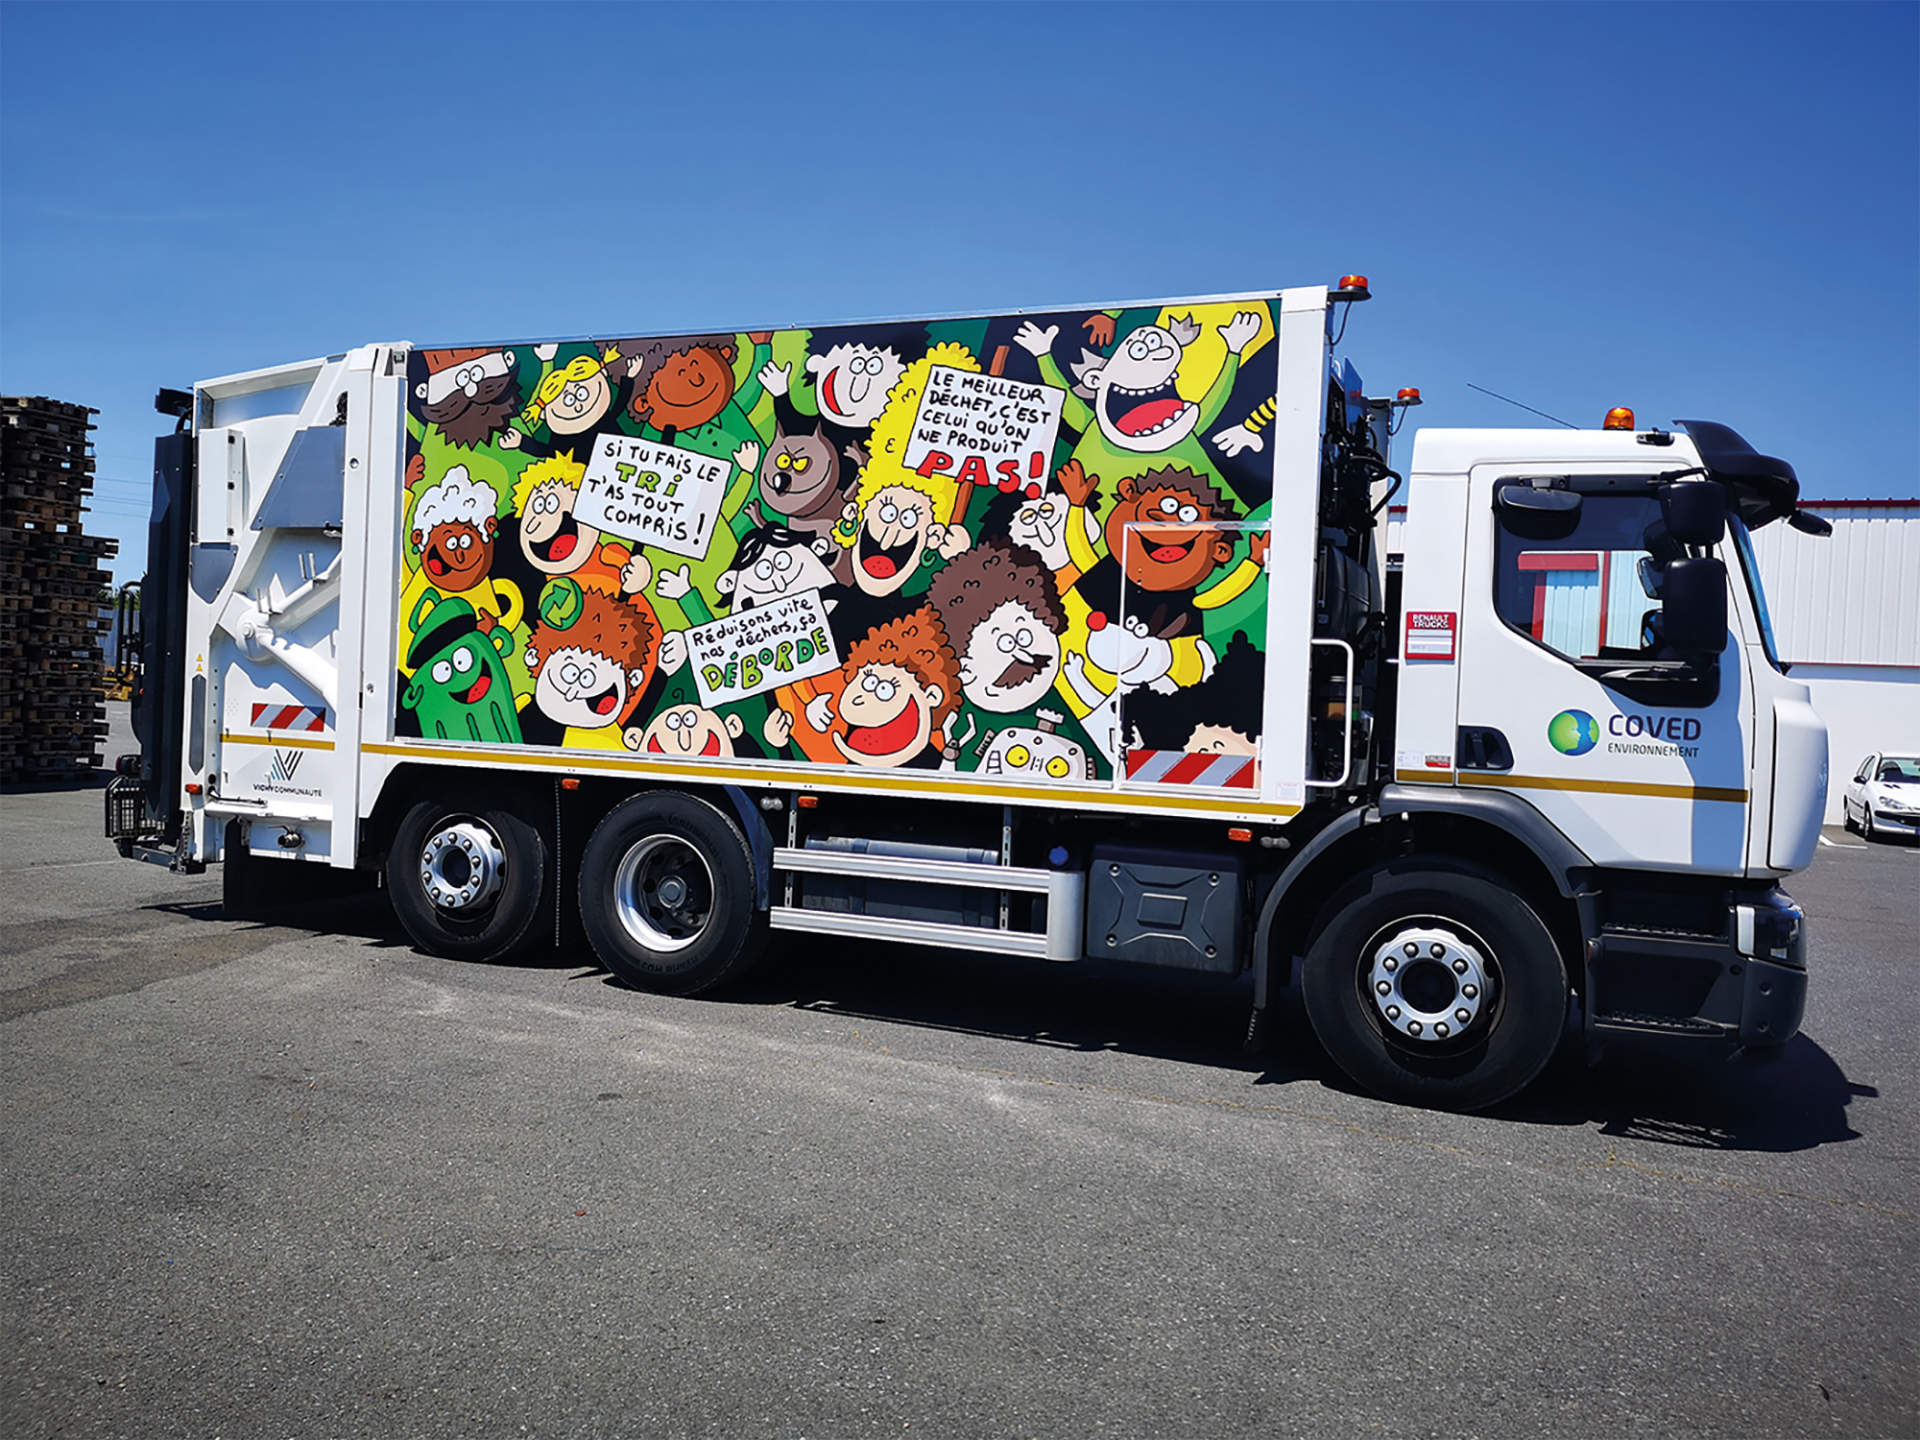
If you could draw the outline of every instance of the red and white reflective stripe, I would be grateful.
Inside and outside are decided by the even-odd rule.
[[[252,724],[258,728],[320,732],[326,728],[326,711],[295,705],[276,705],[255,703],[252,707]]]
[[[1254,789],[1256,766],[1252,756],[1208,752],[1194,753],[1158,750],[1130,750],[1126,758],[1129,781],[1175,785],[1207,786]]]

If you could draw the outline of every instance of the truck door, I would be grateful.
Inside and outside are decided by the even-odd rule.
[[[1666,533],[1651,477],[1613,474],[1535,476],[1480,466],[1469,482],[1466,580],[1462,603],[1454,777],[1459,786],[1507,789],[1536,807],[1596,862],[1658,869],[1738,871],[1744,863],[1753,718],[1738,643],[1730,642],[1715,667],[1687,671],[1661,645],[1661,566],[1680,552]],[[1499,498],[1510,485],[1565,497],[1546,508]]]

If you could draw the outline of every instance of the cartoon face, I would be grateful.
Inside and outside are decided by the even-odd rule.
[[[520,744],[522,738],[509,675],[493,641],[470,628],[472,611],[462,602],[453,602],[466,612],[452,625],[458,636],[421,662],[402,696],[402,705],[416,714],[424,737]],[[450,603],[442,601],[435,616],[445,616]],[[507,632],[499,631],[502,643]]]
[[[840,712],[849,727],[844,737],[836,731],[832,737],[836,746],[852,763],[875,767],[894,767],[904,764],[925,750],[932,730],[932,717],[945,697],[939,685],[921,683],[911,670],[887,663],[870,663],[857,670],[840,699]]]
[[[1064,570],[1071,563],[1065,528],[1071,510],[1064,496],[1057,492],[1048,492],[1023,504],[1009,522],[1008,535],[1011,540],[1032,550],[1054,571]]]
[[[750,562],[720,576],[716,584],[721,594],[732,593],[734,611],[742,611],[773,602],[798,591],[823,588],[834,583],[833,575],[819,556],[805,542],[805,537],[794,536],[801,543],[786,544],[770,543],[763,549],[756,548],[744,550]]]
[[[575,520],[573,512],[579,491],[563,483],[552,481],[540,484],[528,493],[521,519],[519,535],[523,555],[537,570],[550,575],[568,574],[584,565],[600,543],[600,531]]]
[[[1148,684],[1169,674],[1173,665],[1173,650],[1169,641],[1151,633],[1145,621],[1136,616],[1128,616],[1123,624],[1106,623],[1103,616],[1100,624],[1090,629],[1086,651],[1087,657],[1093,664],[1116,676],[1124,689],[1131,689]]]
[[[789,434],[777,432],[759,471],[759,487],[781,513],[790,517],[806,516],[832,502],[837,495],[840,479],[839,456],[817,428],[812,434]]]
[[[1186,753],[1207,753],[1229,755],[1255,756],[1258,752],[1256,742],[1251,738],[1223,725],[1200,724],[1196,726],[1183,748]]]
[[[961,659],[962,692],[981,709],[998,713],[1013,713],[1034,704],[1052,687],[1061,665],[1060,641],[1053,631],[1028,608],[1012,600],[1004,602],[970,632]]]
[[[645,754],[677,759],[691,757],[726,758],[734,755],[732,740],[744,732],[744,723],[738,715],[721,715],[711,710],[689,704],[672,706],[658,716],[643,730],[629,730],[625,737],[628,748]]]
[[[603,368],[594,364],[590,374],[568,378],[557,396],[545,405],[543,417],[550,430],[557,435],[570,435],[586,431],[605,417],[612,403],[613,389]],[[577,360],[572,368],[585,368]]]
[[[1093,779],[1095,773],[1089,756],[1082,745],[1049,731],[1017,726],[1002,731],[995,735],[985,752],[979,768],[982,773],[1001,778],[1042,782]]]
[[[415,388],[422,400],[421,418],[437,426],[452,443],[470,448],[491,436],[515,409],[519,393],[513,370],[514,353],[508,350],[450,367],[451,374],[444,379],[439,375]]]
[[[1183,350],[1175,336],[1159,326],[1143,326],[1129,334],[1106,364],[1085,378],[1095,392],[1094,408],[1100,429],[1110,444],[1135,453],[1163,452],[1193,432],[1199,420],[1200,407],[1180,397],[1174,385]]]
[[[732,396],[734,385],[731,357],[708,346],[696,346],[671,356],[651,371],[642,397],[633,402],[636,410],[644,405],[651,410],[650,422],[657,428],[689,429],[708,423],[720,413]]]
[[[1162,470],[1135,481],[1122,479],[1119,488],[1120,499],[1106,519],[1106,537],[1111,555],[1125,555],[1126,578],[1146,589],[1164,592],[1196,589],[1217,566],[1231,560],[1234,545],[1215,525],[1213,502],[1193,489],[1156,481],[1156,477],[1179,472]],[[1129,523],[1137,523],[1130,536],[1125,531]]]
[[[617,722],[627,709],[631,691],[644,683],[642,670],[625,671],[605,655],[580,647],[564,646],[538,660],[535,699],[542,712],[562,724],[582,728],[598,728]]]
[[[922,551],[935,544],[944,529],[935,522],[931,497],[907,485],[892,485],[881,488],[871,497],[862,516],[854,547],[854,579],[862,590],[877,597],[898,592],[918,567]]]
[[[421,564],[435,588],[443,593],[469,590],[489,573],[497,518],[488,517],[485,530],[464,522],[437,523],[424,537],[415,531],[416,541],[421,543]]]
[[[840,425],[864,429],[872,425],[885,407],[889,392],[905,372],[905,364],[891,348],[880,349],[862,344],[839,344],[820,356],[810,356],[806,367],[814,379],[820,413],[825,419]]]

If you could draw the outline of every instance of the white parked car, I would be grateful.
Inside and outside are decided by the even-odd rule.
[[[1842,800],[1846,828],[1859,831],[1868,839],[1887,836],[1920,836],[1920,755],[1872,754],[1865,758],[1848,784]]]

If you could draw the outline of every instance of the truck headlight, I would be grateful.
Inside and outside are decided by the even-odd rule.
[[[1807,932],[1804,911],[1783,892],[1775,890],[1754,903],[1736,905],[1736,945],[1741,952],[1754,958],[1771,960],[1801,968],[1805,967]]]

